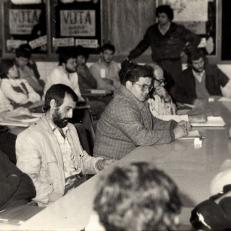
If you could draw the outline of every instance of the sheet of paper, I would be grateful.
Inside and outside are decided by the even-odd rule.
[[[217,100],[220,102],[231,102],[231,98],[223,97],[222,97]]]
[[[225,123],[222,117],[218,116],[208,116],[207,118],[207,122],[201,123],[192,122],[191,125],[191,126],[206,127],[211,127],[215,126],[219,127],[221,126],[225,126]]]
[[[189,132],[188,136],[182,137],[179,139],[189,139],[200,138],[201,136],[199,131],[197,130],[193,130],[189,131]]]

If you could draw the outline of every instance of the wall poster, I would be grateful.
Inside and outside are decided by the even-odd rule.
[[[74,39],[75,43],[74,42],[74,46],[81,45],[89,49],[90,52],[95,53],[97,49],[101,44],[101,26],[100,1],[93,1],[90,0],[86,1],[77,1],[70,3],[58,3],[55,8],[55,18],[56,24],[54,30],[54,35],[53,41],[57,41],[62,38],[65,39]],[[55,49],[58,46],[68,46],[68,43],[56,43],[52,45]]]

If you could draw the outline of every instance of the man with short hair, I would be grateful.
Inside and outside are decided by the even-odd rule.
[[[80,93],[78,75],[76,71],[77,66],[76,59],[76,55],[75,48],[71,47],[63,47],[65,48],[61,48],[58,50],[59,56],[59,65],[53,69],[46,79],[45,89],[44,90],[44,95],[46,92],[52,85],[57,84],[63,84],[68,86],[71,87],[79,98],[80,101],[84,101]]]
[[[156,118],[151,115],[147,101],[150,92],[153,86],[153,69],[149,66],[144,66],[133,64],[127,64],[124,61],[120,72],[121,86],[117,93],[107,107],[101,116],[101,117],[97,124],[96,137],[94,148],[94,156],[103,156],[116,159],[120,159],[138,146],[144,146],[148,145],[169,143],[178,138],[188,134],[189,125],[184,121],[182,121],[177,124],[175,121],[163,121]]]
[[[179,77],[179,81],[176,87],[175,96],[175,100],[180,103],[185,103],[195,105],[201,105],[201,102],[207,102],[210,96],[220,96],[222,95],[226,97],[231,97],[231,82],[227,76],[215,65],[211,65],[207,64],[207,62],[203,49],[197,49],[189,55],[189,67],[183,71]]]
[[[119,72],[120,68],[118,63],[116,63],[113,59],[115,51],[115,49],[114,45],[107,43],[108,44],[104,44],[101,48],[100,57],[98,61],[92,65],[90,66],[90,70],[94,78],[96,79],[97,83],[97,88],[100,89],[110,90],[113,91],[120,86],[119,76]]]
[[[83,174],[95,174],[112,162],[101,157],[97,158],[90,156],[82,149],[76,129],[72,124],[68,123],[68,119],[71,118],[78,99],[73,90],[68,86],[61,84],[57,84],[49,88],[45,96],[45,101],[44,108],[45,114],[38,122],[19,134],[16,141],[16,148],[17,164],[18,168],[29,175],[33,181],[36,189],[36,197],[33,199],[41,206],[47,205],[61,197],[67,192],[73,188],[77,187],[83,180]]]

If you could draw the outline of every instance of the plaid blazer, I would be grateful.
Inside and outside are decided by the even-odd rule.
[[[137,100],[133,94],[122,85],[114,97],[101,116],[101,117],[97,124],[95,145],[94,146],[94,156],[104,156],[109,158],[120,159],[128,153],[137,147],[140,146],[169,143],[175,139],[173,130],[176,125],[176,121],[163,121],[152,116],[147,102],[144,103]]]

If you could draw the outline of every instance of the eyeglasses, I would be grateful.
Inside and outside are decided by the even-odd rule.
[[[157,78],[153,79],[159,83],[159,86],[165,86],[166,84],[166,83],[165,79],[155,79]]]
[[[142,92],[146,91],[147,89],[149,92],[152,91],[153,87],[153,85],[149,85],[143,84],[144,85],[136,83],[135,84],[139,86]]]

